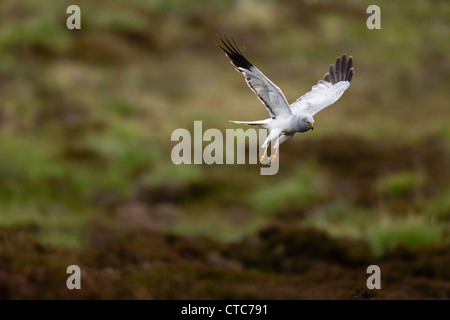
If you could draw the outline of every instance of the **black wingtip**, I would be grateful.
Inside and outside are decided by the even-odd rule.
[[[352,55],[347,60],[347,56],[344,52],[340,57],[337,57],[335,65],[331,65],[329,72],[325,74],[323,80],[329,82],[333,85],[341,81],[347,81],[351,83],[354,74],[353,61]]]
[[[218,35],[219,40],[221,41],[221,45],[217,44],[219,48],[221,48],[225,53],[235,67],[241,67],[239,68],[249,69],[253,66],[245,57],[239,49],[234,40],[230,35],[231,40],[227,37],[223,35],[222,36]]]

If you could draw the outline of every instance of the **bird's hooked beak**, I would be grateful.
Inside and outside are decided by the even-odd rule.
[[[312,123],[311,126],[311,130],[314,130],[314,123]]]

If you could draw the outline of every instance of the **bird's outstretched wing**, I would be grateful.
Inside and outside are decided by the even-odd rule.
[[[248,61],[240,51],[233,40],[232,44],[228,38],[223,39],[219,37],[224,47],[219,46],[225,53],[237,70],[243,74],[248,85],[257,96],[259,99],[265,106],[269,112],[271,117],[274,119],[278,117],[292,116],[292,112],[284,95],[280,89],[261,72],[250,62]]]
[[[323,80],[320,80],[317,84],[313,86],[311,91],[302,96],[289,106],[294,114],[309,113],[310,115],[314,115],[323,109],[331,105],[339,99],[347,88],[349,87],[354,74],[353,61],[351,55],[348,59],[344,53],[342,57],[338,57],[336,61],[336,65],[331,65],[329,72],[325,74]]]

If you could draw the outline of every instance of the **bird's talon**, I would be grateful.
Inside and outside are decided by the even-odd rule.
[[[263,154],[261,158],[260,159],[260,160],[261,165],[263,161],[267,156],[267,152],[268,146],[266,146]]]
[[[266,165],[269,163],[264,160],[269,159],[269,162],[271,158],[270,156],[266,156],[266,157],[260,159],[260,164]]]

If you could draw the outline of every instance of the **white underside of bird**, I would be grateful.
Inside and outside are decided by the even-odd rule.
[[[353,61],[351,56],[347,59],[346,55],[344,54],[336,59],[336,64],[330,66],[329,72],[325,74],[324,78],[314,85],[310,91],[291,104],[288,103],[282,91],[268,78],[251,63],[244,56],[235,44],[226,38],[221,40],[224,47],[220,46],[237,70],[243,74],[248,85],[268,110],[271,118],[257,121],[230,121],[239,124],[243,124],[261,127],[269,130],[269,135],[262,145],[265,150],[263,155],[260,160],[262,163],[267,154],[267,149],[270,142],[276,139],[275,146],[275,153],[272,157],[272,162],[276,159],[279,147],[284,142],[291,139],[298,132],[305,132],[309,130],[313,130],[315,122],[313,118],[313,115],[336,102],[350,85],[354,74]]]

